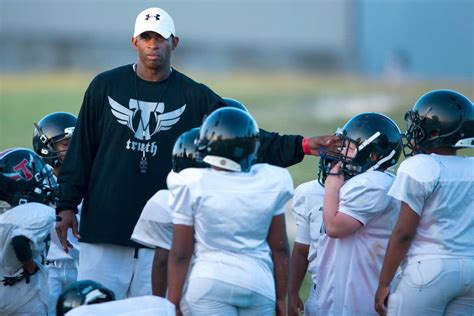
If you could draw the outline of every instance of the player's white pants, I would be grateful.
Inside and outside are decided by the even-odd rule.
[[[29,315],[34,316],[44,316],[48,315],[47,312],[47,306],[44,302],[40,300],[39,296],[35,296],[25,304],[23,305],[14,312],[6,315],[13,316],[24,316]]]
[[[122,299],[128,297],[134,297],[148,295],[152,295],[151,284],[151,272],[154,253],[154,249],[142,248],[136,249],[131,247],[127,247],[108,244],[100,244],[80,243],[80,260],[78,280],[92,280],[98,282],[114,292],[117,299]]]
[[[388,311],[388,315],[474,315],[474,258],[468,259],[456,259],[436,259],[426,260],[410,264],[406,266],[393,294],[389,295]]]
[[[241,287],[217,280],[206,278],[196,278],[188,280],[187,288],[180,304],[182,311],[184,315],[202,316],[215,315],[235,316],[252,315],[260,316],[273,315],[275,308],[275,301],[257,293]]]
[[[11,287],[5,287],[6,292],[3,293],[7,295],[0,295],[0,299],[3,299],[11,301],[20,305],[18,308],[14,308],[14,311],[5,312],[0,309],[0,315],[19,316],[29,315],[40,316],[46,316],[48,311],[48,299],[49,291],[47,283],[47,276],[46,272],[42,266],[39,266],[40,271],[36,272],[31,278],[29,284],[26,284],[25,279]],[[28,288],[31,291],[25,295],[25,292],[21,290],[17,292],[18,287]],[[18,293],[22,293],[22,295],[18,295]],[[3,286],[2,282],[0,286]]]
[[[60,260],[55,260],[52,262],[46,263],[46,267],[48,274],[48,283],[50,291],[49,306],[49,315],[56,316],[56,303],[59,296],[64,290],[67,286],[71,284],[77,280],[78,271],[77,266],[77,260],[69,259],[64,259]]]
[[[311,316],[316,315],[317,306],[316,305],[316,289],[314,284],[312,284],[310,294],[304,306],[304,315],[307,316]]]

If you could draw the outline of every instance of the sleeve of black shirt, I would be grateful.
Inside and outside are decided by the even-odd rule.
[[[260,146],[257,155],[257,163],[266,163],[282,167],[289,167],[302,161],[304,157],[304,153],[302,147],[303,136],[297,135],[281,135],[274,132],[270,132],[260,129]]]
[[[269,132],[263,129],[260,129],[260,146],[257,155],[257,163],[266,163],[281,167],[288,167],[296,164],[302,161],[304,157],[304,153],[302,147],[303,136],[297,135],[281,135],[275,132]],[[215,109],[227,106],[221,98],[218,103],[213,107]]]
[[[98,127],[101,123],[98,113],[98,109],[102,98],[101,92],[97,88],[97,83],[95,79],[86,91],[77,122],[65,159],[61,166],[58,178],[60,197],[57,207],[57,211],[71,209],[77,212],[77,206],[84,196],[89,182],[90,174],[93,162],[98,149],[99,139],[99,129]]]

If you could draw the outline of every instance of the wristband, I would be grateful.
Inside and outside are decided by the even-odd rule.
[[[305,155],[309,155],[311,154],[311,150],[309,144],[309,139],[307,138],[303,138],[302,143],[302,148]]]

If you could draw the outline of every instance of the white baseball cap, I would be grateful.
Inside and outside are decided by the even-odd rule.
[[[155,32],[167,39],[172,35],[175,36],[175,29],[173,20],[169,14],[164,10],[160,8],[149,8],[139,13],[136,19],[134,32],[133,37],[136,37],[144,32],[151,31]]]

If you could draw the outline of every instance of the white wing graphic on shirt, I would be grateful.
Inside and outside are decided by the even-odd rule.
[[[135,131],[132,122],[134,111],[131,110],[123,106],[114,100],[110,97],[108,97],[110,105],[111,105],[111,110],[113,114],[117,119],[117,120],[120,124],[125,125],[128,127],[135,133]]]
[[[153,135],[158,132],[168,130],[175,124],[179,121],[181,114],[185,111],[186,105],[186,104],[181,107],[173,111],[157,115],[155,111],[155,113],[157,124],[154,130],[151,134],[152,135]]]
[[[120,124],[125,125],[134,133],[135,138],[142,140],[148,140],[155,134],[161,131],[165,131],[171,129],[173,125],[177,123],[185,110],[186,104],[175,110],[163,114],[164,108],[164,103],[148,102],[130,99],[130,108],[125,107],[110,97],[108,98],[112,113]],[[133,118],[140,109],[140,119],[136,128],[133,125]],[[150,121],[152,114],[155,119],[156,124],[151,133]]]

